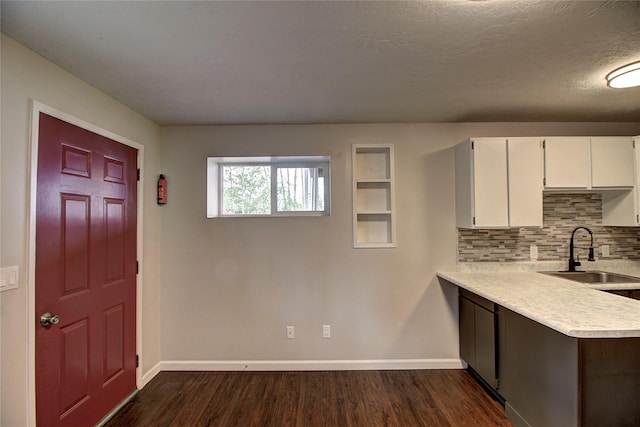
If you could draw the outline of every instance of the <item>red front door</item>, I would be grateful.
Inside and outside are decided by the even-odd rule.
[[[136,388],[136,352],[135,346],[137,150],[40,112],[39,128],[36,215],[36,282],[35,286],[36,328],[36,417],[38,426],[93,426]],[[50,313],[48,326],[41,325],[41,315]]]

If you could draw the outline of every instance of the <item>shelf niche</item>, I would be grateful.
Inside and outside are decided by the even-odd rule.
[[[395,209],[393,177],[394,179],[394,169],[393,145],[374,145],[356,144],[352,146],[353,194],[353,230],[354,248],[384,248],[395,247]]]

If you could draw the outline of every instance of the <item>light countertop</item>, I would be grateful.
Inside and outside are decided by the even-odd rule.
[[[437,272],[439,277],[494,302],[499,305],[551,328],[568,336],[580,338],[607,338],[640,337],[640,301],[604,292],[597,289],[640,289],[640,283],[596,285],[583,284],[530,271],[522,271],[512,268],[508,271],[489,271],[477,268],[473,271]],[[625,265],[613,269],[599,267],[596,269],[640,277],[640,267]],[[542,270],[556,270],[555,266],[543,266],[537,265]],[[529,270],[521,266],[520,270]]]

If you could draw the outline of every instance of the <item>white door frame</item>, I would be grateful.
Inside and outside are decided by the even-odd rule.
[[[143,266],[143,211],[144,175],[143,171],[144,163],[144,146],[138,143],[118,135],[85,121],[34,100],[32,100],[30,139],[30,163],[29,186],[30,190],[28,235],[27,246],[28,253],[27,264],[27,299],[28,303],[27,318],[28,339],[27,406],[27,426],[36,427],[35,339],[36,325],[35,300],[35,241],[37,175],[39,128],[39,116],[41,112],[138,150],[137,166],[140,170],[140,178],[138,182],[137,201],[137,258],[139,265]],[[136,352],[142,360],[142,327],[141,323],[142,303],[141,285],[143,281],[143,271],[141,267],[136,277]],[[136,388],[141,386],[141,371],[139,367],[136,371]]]

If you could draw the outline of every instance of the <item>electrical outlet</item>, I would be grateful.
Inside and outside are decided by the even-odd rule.
[[[608,245],[602,245],[601,248],[601,255],[603,258],[611,256],[610,255],[610,246]]]
[[[530,245],[530,259],[533,260],[537,260],[538,258],[538,249],[536,245]]]
[[[322,328],[322,337],[325,338],[330,338],[331,336],[331,326],[329,325],[323,325]]]
[[[287,326],[286,329],[287,339],[294,339],[295,337],[295,327],[293,326]]]

